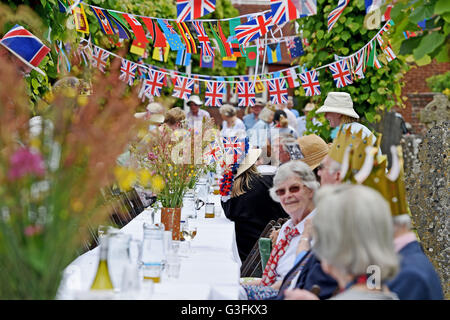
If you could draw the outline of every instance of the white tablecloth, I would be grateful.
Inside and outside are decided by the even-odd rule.
[[[164,279],[159,283],[154,285],[154,292],[148,299],[177,300],[238,299],[239,293],[239,283],[241,262],[238,254],[235,237],[234,223],[226,218],[220,205],[220,196],[210,196],[209,200],[215,202],[216,218],[204,219],[204,207],[198,212],[198,218],[194,221],[197,225],[197,235],[191,242],[191,253],[186,257],[181,257],[181,264],[180,275],[178,279]],[[95,275],[99,257],[98,247],[81,255],[66,268],[64,283],[60,290],[58,295],[60,299],[72,299],[78,296],[84,297],[80,293],[88,291]],[[132,235],[134,239],[143,240],[143,222],[151,222],[151,210],[146,210],[131,221],[120,231]],[[154,217],[157,223],[160,219],[159,212]]]

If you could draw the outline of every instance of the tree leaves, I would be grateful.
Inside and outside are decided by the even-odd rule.
[[[432,52],[443,43],[445,39],[445,35],[441,33],[435,32],[430,33],[430,34],[423,36],[418,47],[415,49],[413,51],[414,58],[418,60],[420,59],[427,54],[428,54]]]

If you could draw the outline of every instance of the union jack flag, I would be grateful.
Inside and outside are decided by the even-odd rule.
[[[194,85],[194,79],[178,76],[174,88],[173,96],[174,96],[181,99],[188,100],[191,94],[192,94],[192,90]]]
[[[222,106],[224,84],[223,82],[219,82],[213,81],[215,82],[207,82],[207,86],[205,94],[205,106]]]
[[[149,97],[152,96],[158,96],[158,98],[161,94],[161,91],[164,84],[165,74],[156,70],[151,69],[148,75],[149,75],[149,79],[145,79],[144,84],[144,92],[145,96]]]
[[[269,94],[271,98],[271,102],[274,104],[283,104],[288,102],[288,92],[286,88],[286,80],[282,78],[276,78],[278,79],[269,80],[268,83]]]
[[[216,0],[177,0],[177,23],[183,21],[187,21],[196,19],[208,14],[211,12],[215,11],[216,4]]]
[[[300,17],[304,17],[313,15],[317,14],[317,0],[292,0],[293,3],[296,7],[299,13]]]
[[[297,19],[300,17],[299,13],[297,9],[291,0],[271,0],[271,4],[272,22],[275,25],[280,25],[288,21]]]
[[[245,140],[236,136],[225,136],[221,138],[223,139],[224,152],[226,155],[230,155],[233,156],[233,163],[237,163],[239,158],[244,157],[245,157]]]
[[[352,84],[351,73],[346,62],[343,60],[337,62],[330,65],[329,68],[331,72],[337,88],[341,88],[346,86],[347,85]]]
[[[267,12],[266,14],[257,16],[253,19],[247,22],[237,26],[234,29],[236,34],[235,36],[241,45],[247,44],[249,42],[257,39],[266,34],[273,27],[272,18],[272,12]]]
[[[255,96],[255,88],[253,82],[245,81],[244,82],[240,82],[237,84],[238,94],[238,106],[246,107],[249,106],[254,106],[255,104],[256,97]]]
[[[365,64],[367,53],[366,55],[366,50],[364,47],[363,49],[357,52],[357,62],[358,60],[355,70],[354,68],[354,72],[358,77],[359,79],[363,79],[364,77],[364,70],[366,69]]]
[[[212,47],[208,36],[205,31],[203,24],[203,22],[199,21],[194,21],[193,24],[196,31],[198,35],[198,40],[200,43],[202,51],[202,55],[213,56],[214,56],[214,51]]]
[[[348,4],[350,0],[339,0],[338,5],[335,9],[332,10],[328,16],[328,32],[330,32]]]
[[[220,161],[223,157],[223,151],[221,147],[219,146],[217,142],[214,141],[208,145],[205,149],[204,156],[204,160],[209,164]]]
[[[94,67],[98,68],[101,72],[105,72],[105,68],[107,63],[108,58],[110,54],[106,51],[98,47],[94,46],[93,51],[93,53],[91,57],[91,62]]]
[[[133,84],[135,77],[136,70],[138,65],[137,64],[125,59],[122,59],[121,68],[120,67],[121,74],[118,78],[123,81],[129,83],[127,84],[131,86]]]
[[[321,94],[320,87],[316,70],[311,71],[300,74],[300,79],[302,83],[302,85],[305,91],[305,95],[308,96],[320,95]]]

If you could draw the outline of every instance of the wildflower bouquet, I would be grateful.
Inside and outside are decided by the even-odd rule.
[[[46,114],[30,120],[30,110],[23,80],[12,66],[4,61],[0,61],[0,79],[3,79],[0,88],[0,269],[2,273],[0,280],[0,299],[54,299],[65,267],[77,256],[77,252],[89,235],[88,227],[103,223],[108,215],[100,190],[113,182],[117,157],[123,152],[130,138],[136,134],[138,127],[133,114],[139,102],[134,98],[123,97],[126,84],[117,83],[118,74],[112,71],[109,77],[103,75],[94,78],[92,87],[94,95],[80,97],[74,88],[64,88],[59,94],[55,94]],[[120,61],[116,61],[110,69],[118,70]]]

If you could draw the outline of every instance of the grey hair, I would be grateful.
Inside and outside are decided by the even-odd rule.
[[[314,192],[318,189],[320,185],[316,178],[316,177],[308,165],[303,162],[299,160],[292,160],[285,163],[279,167],[274,177],[273,182],[273,187],[269,189],[270,195],[274,201],[279,202],[280,200],[275,191],[281,183],[292,177],[296,177],[300,179],[305,186]]]
[[[224,104],[226,105],[221,106],[219,110],[220,114],[228,117],[232,117],[236,115],[236,110],[233,106],[229,104]]]
[[[411,221],[411,217],[407,214],[400,214],[402,215],[394,216],[393,218],[393,222],[395,227],[401,227],[403,226],[407,228],[407,229],[411,229],[412,225]]]
[[[317,211],[313,219],[313,227],[315,232],[313,249],[318,257],[346,274],[355,276],[367,274],[369,266],[379,266],[381,282],[393,277],[397,272],[399,264],[393,241],[393,227],[389,204],[384,199],[377,191],[365,186],[345,184],[334,186],[324,186],[313,196]]]

